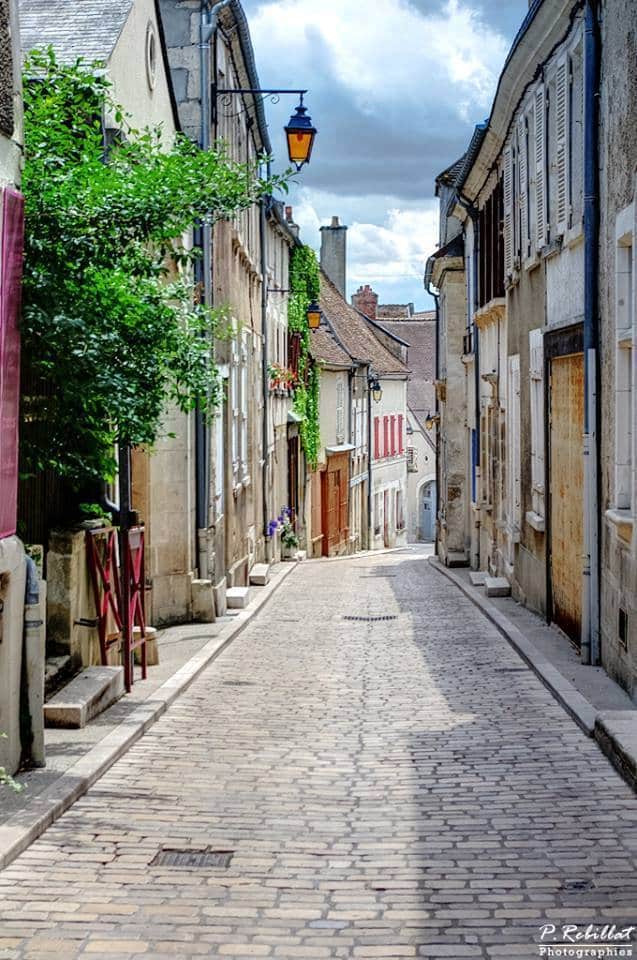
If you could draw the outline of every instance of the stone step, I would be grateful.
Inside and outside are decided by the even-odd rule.
[[[472,586],[484,586],[487,575],[486,571],[472,571],[469,575]]]
[[[487,596],[494,597],[506,597],[511,595],[511,587],[509,581],[504,577],[490,577],[486,576],[484,583]]]
[[[250,588],[238,586],[229,588],[226,591],[226,601],[229,609],[243,609],[248,606],[250,599]]]
[[[447,556],[447,566],[451,568],[468,566],[468,560],[466,554],[463,552],[449,552]]]
[[[46,727],[81,728],[122,696],[124,692],[124,672],[122,666],[94,666],[85,669],[44,705],[44,718]]]
[[[250,572],[250,584],[261,586],[267,585],[270,579],[270,565],[266,563],[261,564],[255,564]]]

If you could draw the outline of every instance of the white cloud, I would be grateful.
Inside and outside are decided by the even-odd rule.
[[[420,13],[405,0],[353,0],[278,0],[259,6],[250,24],[255,46],[259,51],[259,62],[274,66],[283,59],[300,73],[317,57],[326,58],[331,82],[349,90],[362,113],[372,113],[405,103],[418,107],[425,101],[445,104],[463,118],[471,106],[486,111],[489,106],[497,73],[508,47],[505,39],[487,26],[466,0],[448,0],[441,12]]]
[[[376,198],[378,211],[367,211],[364,197],[337,198],[317,191],[302,190],[294,210],[294,218],[301,228],[301,239],[318,250],[320,246],[320,225],[329,223],[332,215],[339,215],[341,222],[347,225],[348,286],[350,293],[362,284],[369,283],[379,292],[382,301],[420,302],[424,296],[422,282],[426,259],[435,250],[438,230],[437,203],[433,200],[404,208],[392,205],[396,198]],[[376,213],[375,222],[360,218],[361,214]]]

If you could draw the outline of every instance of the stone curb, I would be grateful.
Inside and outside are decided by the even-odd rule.
[[[534,646],[512,622],[484,597],[477,593],[476,589],[465,584],[460,577],[444,565],[436,558],[429,558],[430,565],[438,572],[455,584],[460,590],[493,624],[539,678],[553,696],[577,723],[587,736],[595,737],[597,711],[557,669]],[[615,710],[608,713],[614,714]]]
[[[621,711],[601,711],[597,714],[595,728],[595,737],[601,749],[625,781],[637,792],[637,723],[634,711]]]
[[[123,721],[62,774],[51,786],[34,798],[27,808],[15,814],[0,826],[0,870],[5,868],[83,795],[155,723],[199,675],[243,630],[298,565],[294,562],[287,562],[282,568],[279,576],[263,588],[251,608],[239,613],[235,624],[231,624],[224,635],[213,638],[144,701]]]

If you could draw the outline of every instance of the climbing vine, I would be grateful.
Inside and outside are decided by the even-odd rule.
[[[307,311],[311,302],[319,299],[320,291],[319,267],[314,251],[307,246],[297,246],[292,249],[289,272],[289,282],[290,292],[288,312],[288,323],[290,331],[300,333],[301,345],[299,364],[299,382],[295,389],[294,398],[294,409],[301,418],[300,431],[302,445],[308,465],[314,470],[317,466],[320,441],[319,408],[319,370],[310,355],[310,334],[307,321]]]
[[[48,469],[77,486],[114,476],[114,444],[152,445],[160,434],[168,400],[186,412],[196,405],[209,413],[219,400],[220,386],[209,342],[219,331],[220,317],[200,304],[191,269],[196,255],[185,238],[197,220],[211,223],[231,216],[286,183],[286,176],[261,180],[259,163],[237,164],[221,148],[204,152],[179,133],[171,144],[160,129],[135,130],[121,108],[111,100],[109,81],[97,63],[58,64],[51,49],[27,58],[24,80],[25,128],[25,271],[23,297],[22,340],[34,382],[44,387],[29,391],[23,406],[23,472],[30,475]],[[103,117],[112,116],[117,134],[108,143]]]

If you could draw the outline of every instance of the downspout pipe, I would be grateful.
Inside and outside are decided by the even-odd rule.
[[[439,294],[432,289],[429,277],[429,262],[425,280],[425,291],[433,298],[435,307],[435,377],[437,383],[440,378],[440,301]],[[438,523],[438,513],[437,504],[439,500],[441,488],[440,422],[436,420],[437,427],[435,437],[436,469],[436,522],[435,551],[436,556],[440,555]],[[437,389],[435,395],[435,416],[440,417],[440,405]]]
[[[584,319],[583,339],[584,361],[584,549],[581,659],[583,663],[598,665],[600,656],[600,599],[599,552],[600,530],[599,507],[599,414],[598,393],[599,371],[599,304],[598,281],[599,259],[599,130],[598,122],[600,59],[600,41],[595,0],[587,0],[585,10],[584,49],[585,53],[584,70]]]
[[[209,575],[208,548],[208,532],[210,524],[210,431],[202,411],[199,407],[196,411],[195,432],[196,487],[196,507],[198,566],[200,578],[207,579]],[[217,27],[219,12],[232,1],[221,0],[211,7],[207,0],[202,0],[200,10],[199,66],[200,70],[200,105],[201,109],[199,145],[202,150],[209,150],[211,117],[210,102],[210,41]],[[195,232],[195,245],[202,250],[202,260],[197,264],[196,279],[203,289],[203,301],[206,306],[212,306],[212,276],[211,231],[210,224],[204,222],[198,226]]]
[[[269,499],[268,469],[269,461],[269,413],[270,409],[269,368],[269,345],[267,307],[268,299],[267,258],[266,241],[266,212],[267,197],[260,200],[259,225],[261,264],[261,312],[262,334],[262,387],[263,403],[262,426],[262,467],[261,471],[262,487],[263,521],[263,532],[265,548],[265,559],[269,564],[272,560],[272,540],[269,529],[270,508]]]
[[[457,201],[466,211],[472,222],[473,228],[472,303],[467,305],[470,312],[469,320],[473,328],[474,375],[474,419],[475,439],[472,445],[472,460],[475,456],[475,465],[472,461],[472,467],[475,472],[476,482],[476,501],[478,496],[478,478],[480,477],[481,443],[480,414],[481,410],[480,347],[479,329],[473,318],[478,308],[478,270],[480,250],[479,225],[479,210],[457,189],[456,194]],[[477,569],[481,569],[480,544],[480,533],[476,539],[476,557]]]

